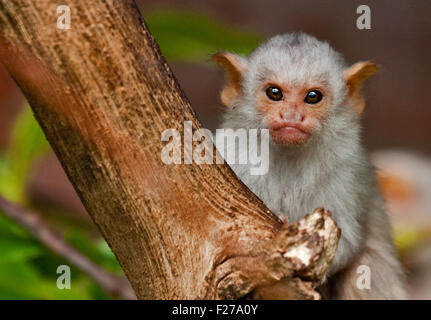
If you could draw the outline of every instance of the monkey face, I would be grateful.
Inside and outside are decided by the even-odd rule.
[[[332,98],[330,89],[317,82],[305,85],[295,86],[273,81],[269,81],[264,83],[258,91],[256,104],[258,112],[264,120],[265,125],[269,130],[271,136],[274,142],[285,145],[299,145],[303,144],[322,127],[322,123],[329,117]]]
[[[268,128],[273,141],[283,145],[301,145],[305,143],[313,136],[317,136],[323,132],[322,128],[329,123],[333,123],[341,108],[359,116],[363,110],[365,103],[360,92],[362,83],[377,71],[378,67],[373,63],[367,61],[359,62],[349,67],[345,63],[341,55],[337,52],[326,42],[322,42],[311,36],[304,34],[288,34],[273,37],[259,46],[246,57],[239,56],[228,52],[220,52],[212,56],[213,60],[219,64],[225,71],[227,82],[221,93],[221,100],[227,107],[232,108],[231,114],[238,114],[238,124],[251,128]]]

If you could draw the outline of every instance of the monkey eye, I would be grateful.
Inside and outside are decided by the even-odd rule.
[[[274,101],[278,101],[282,100],[283,96],[282,90],[279,88],[275,86],[271,86],[266,89],[266,94],[268,97],[270,99]]]
[[[308,92],[304,100],[307,104],[315,104],[321,101],[323,97],[322,93],[320,91],[316,90],[312,90]]]

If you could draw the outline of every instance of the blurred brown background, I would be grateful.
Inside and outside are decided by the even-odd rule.
[[[346,60],[352,64],[361,60],[371,60],[380,65],[382,70],[370,81],[367,90],[368,103],[363,121],[366,145],[373,149],[385,147],[402,147],[431,154],[431,91],[431,2],[427,0],[412,1],[394,0],[368,1],[336,1],[332,0],[320,1],[312,0],[294,1],[268,0],[239,0],[235,1],[217,0],[196,1],[190,0],[162,0],[156,1],[142,0],[143,15],[157,6],[200,11],[219,17],[231,25],[256,31],[266,37],[293,31],[302,31],[327,41],[345,56]],[[204,124],[210,128],[217,127],[216,116],[219,107],[218,92],[222,83],[221,74],[214,68],[200,65],[172,63],[173,69],[191,102]],[[371,7],[371,30],[357,30],[356,25],[356,8],[363,3]]]

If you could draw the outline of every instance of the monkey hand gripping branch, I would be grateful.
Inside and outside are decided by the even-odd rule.
[[[250,255],[242,256],[228,257],[208,275],[208,298],[237,299],[245,296],[255,299],[320,299],[320,295],[313,289],[320,284],[335,254],[340,236],[340,230],[330,216],[330,212],[318,207],[313,213],[307,215],[296,223],[285,223],[274,238],[264,243]]]

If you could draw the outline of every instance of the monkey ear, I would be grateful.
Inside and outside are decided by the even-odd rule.
[[[343,76],[345,81],[348,88],[348,95],[352,103],[355,110],[358,115],[362,113],[365,107],[365,103],[364,99],[361,94],[362,83],[378,71],[378,66],[371,62],[367,61],[365,62],[360,62],[356,63],[352,66],[343,72]]]
[[[241,57],[231,53],[225,52],[219,52],[212,55],[212,60],[218,64],[224,69],[226,78],[226,84],[221,93],[221,101],[225,106],[230,107],[233,101],[238,97],[242,90],[242,75],[245,69],[245,59]]]

